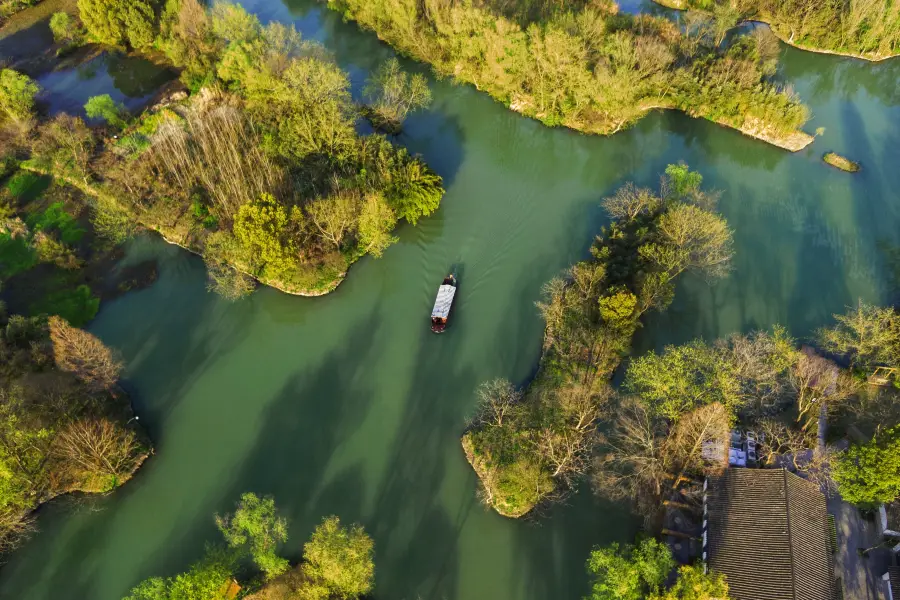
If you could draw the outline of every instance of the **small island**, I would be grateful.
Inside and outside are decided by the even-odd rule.
[[[564,278],[556,278],[545,285],[545,300],[538,305],[545,320],[544,347],[538,374],[526,390],[519,390],[508,381],[498,380],[483,384],[478,391],[479,407],[461,441],[464,453],[481,481],[481,499],[505,517],[521,517],[538,506],[564,497],[589,468],[594,450],[601,441],[597,424],[608,415],[614,393],[609,383],[613,373],[629,350],[642,316],[652,310],[664,310],[673,300],[677,277],[686,272],[695,272],[712,279],[726,274],[732,253],[732,233],[723,217],[705,207],[714,206],[714,197],[700,190],[702,177],[683,164],[669,165],[659,193],[627,184],[603,203],[613,222],[596,240],[591,251],[593,258],[574,265]]]
[[[811,0],[804,2],[784,2],[768,0],[652,0],[661,6],[677,10],[696,11],[699,17],[691,19],[691,27],[697,29],[713,29],[720,35],[741,24],[754,22],[767,24],[775,35],[785,43],[805,51],[846,56],[877,62],[900,54],[900,38],[897,34],[900,18],[896,11],[874,10],[872,4],[861,2],[828,3]]]
[[[853,173],[858,172],[861,168],[860,164],[853,161],[834,152],[828,152],[823,157],[823,161],[832,166],[846,172]]]
[[[431,65],[437,74],[471,84],[514,111],[553,127],[562,126],[587,134],[612,135],[629,127],[654,110],[678,110],[696,118],[705,119],[790,151],[799,151],[814,139],[802,130],[810,112],[798,97],[774,82],[779,52],[776,38],[766,32],[735,36],[726,41],[723,33],[710,27],[686,32],[668,18],[622,13],[614,2],[546,4],[509,3],[502,9],[476,3],[439,4],[424,11],[416,2],[398,3],[385,0],[327,0],[328,6],[368,29],[400,52]]]

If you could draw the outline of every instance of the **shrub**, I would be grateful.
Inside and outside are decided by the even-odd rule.
[[[66,244],[74,244],[80,241],[85,232],[77,223],[74,217],[67,213],[63,207],[63,203],[57,202],[48,207],[44,212],[33,215],[27,219],[28,226],[35,232],[43,231],[48,232],[54,231],[58,232],[61,241]]]
[[[84,106],[87,116],[92,119],[100,119],[105,121],[111,125],[118,128],[123,128],[127,124],[125,118],[127,114],[127,110],[124,105],[116,103],[109,94],[105,94],[91,97]]]
[[[19,171],[6,183],[6,191],[14,198],[20,200],[29,201],[38,197],[51,183],[51,179],[47,177],[41,176],[29,171]]]
[[[44,298],[32,304],[29,311],[35,315],[41,314],[58,315],[67,321],[74,327],[82,327],[94,318],[99,310],[100,298],[94,295],[87,285],[82,284],[73,289],[65,288],[51,292]]]
[[[53,13],[49,22],[49,26],[56,42],[61,43],[71,43],[75,41],[78,36],[78,27],[71,15],[64,11]]]
[[[5,233],[0,233],[0,280],[7,279],[19,273],[27,270],[37,264],[37,256],[34,250],[22,236],[13,237],[9,234]]]
[[[33,117],[35,96],[39,93],[40,87],[28,76],[17,72],[11,69],[3,69],[0,73],[0,110],[9,118],[16,121],[25,121]]]

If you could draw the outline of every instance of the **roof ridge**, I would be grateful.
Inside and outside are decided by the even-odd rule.
[[[788,549],[789,559],[791,566],[791,582],[792,596],[793,600],[797,600],[796,583],[796,566],[794,561],[793,544],[793,538],[791,532],[791,513],[789,487],[787,474],[788,472],[786,468],[782,467],[783,480],[784,486],[785,501]]]

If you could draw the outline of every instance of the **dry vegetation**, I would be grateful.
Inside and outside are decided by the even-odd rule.
[[[109,350],[93,335],[71,327],[57,316],[50,319],[14,317],[0,319],[0,466],[4,475],[0,489],[0,551],[12,549],[29,530],[32,511],[40,504],[60,494],[73,491],[107,492],[126,482],[147,455],[147,443],[136,430],[125,425],[132,413],[127,397],[116,385],[121,365]]]
[[[833,152],[828,152],[823,157],[824,162],[846,172],[854,173],[859,171],[861,166],[857,163]]]

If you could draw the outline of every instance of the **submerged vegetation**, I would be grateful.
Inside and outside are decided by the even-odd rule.
[[[122,365],[111,351],[91,334],[72,327],[60,317],[47,318],[10,316],[0,313],[0,552],[11,550],[32,527],[31,513],[38,505],[64,493],[76,491],[96,493],[109,492],[127,481],[147,455],[148,445],[136,429],[128,426],[132,412],[127,397],[117,384]]]
[[[607,410],[613,394],[607,382],[629,347],[642,315],[652,310],[663,310],[672,302],[675,280],[686,271],[714,278],[727,274],[733,237],[724,219],[712,211],[716,197],[700,190],[702,178],[683,165],[669,165],[659,193],[628,184],[603,203],[613,221],[591,248],[592,259],[573,265],[566,277],[552,280],[545,287],[546,300],[539,305],[546,323],[543,354],[537,379],[522,393],[503,380],[484,385],[480,390],[481,407],[462,439],[463,449],[481,479],[485,500],[504,516],[523,516],[539,503],[561,495],[587,470],[597,441],[597,423]]]
[[[781,39],[802,49],[847,54],[875,60],[897,55],[900,51],[900,6],[890,0],[858,0],[851,2],[823,2],[819,0],[654,0],[660,4],[678,9],[693,9],[709,13],[720,29],[728,29],[741,21],[756,20],[768,23]]]
[[[336,598],[350,600],[367,596],[374,588],[374,544],[359,524],[344,528],[336,516],[325,517],[303,548],[303,560],[292,569],[288,561],[277,554],[278,546],[287,540],[287,520],[278,514],[273,498],[243,493],[234,513],[214,518],[227,543],[209,546],[204,557],[186,572],[170,578],[153,577],[142,582],[132,590],[124,600],[224,600],[234,598],[240,593],[249,600],[326,600]],[[249,558],[261,576],[239,577],[242,562]],[[237,579],[244,579],[243,590]]]
[[[328,0],[328,5],[368,29],[400,51],[432,65],[437,72],[475,85],[512,109],[552,126],[560,125],[588,133],[612,134],[630,125],[654,108],[671,108],[738,129],[745,133],[795,151],[813,140],[800,130],[810,113],[790,89],[781,89],[769,80],[775,69],[778,53],[777,40],[765,31],[740,36],[724,47],[716,29],[702,25],[681,31],[677,25],[661,17],[620,14],[614,2],[576,2],[563,10],[554,3],[502,4],[494,8],[491,2],[418,2],[414,0]]]

